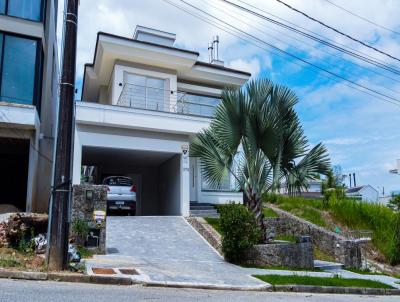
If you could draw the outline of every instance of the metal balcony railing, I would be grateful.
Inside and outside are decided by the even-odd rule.
[[[194,103],[187,100],[187,94],[184,92],[180,92],[145,86],[130,84],[124,84],[124,86],[118,101],[117,105],[120,106],[133,108],[159,111],[173,113],[188,115],[193,115],[207,117],[213,117],[215,110],[215,106],[207,104]]]

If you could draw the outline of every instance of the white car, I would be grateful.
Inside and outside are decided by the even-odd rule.
[[[112,176],[106,177],[103,181],[103,185],[107,186],[107,209],[110,210],[127,211],[131,214],[135,215],[136,209],[136,193],[137,189],[131,178],[123,176]]]

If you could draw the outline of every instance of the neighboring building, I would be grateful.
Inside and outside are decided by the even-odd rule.
[[[323,196],[322,193],[322,181],[318,179],[313,179],[315,180],[310,180],[307,185],[307,189],[302,189],[300,193],[297,194],[297,196],[300,196],[308,198],[320,198]],[[287,195],[288,193],[287,186],[286,188],[286,183],[283,183],[281,187],[280,193],[283,194]]]
[[[369,185],[364,185],[366,186],[361,186],[349,188],[346,191],[346,196],[362,200],[363,201],[374,202],[378,202],[379,200],[379,193],[376,189]]]
[[[58,0],[0,0],[0,165],[1,169],[0,178],[0,204],[11,204],[23,211],[30,211],[43,212],[47,211],[52,175],[52,166],[56,124],[57,98],[57,84],[58,72],[56,38],[57,8]]]
[[[208,127],[215,109],[219,102],[222,89],[228,86],[240,87],[250,78],[250,74],[242,71],[224,67],[220,61],[212,64],[199,61],[199,53],[174,47],[175,34],[138,26],[132,39],[105,33],[98,33],[93,63],[85,65],[82,93],[82,101],[76,101],[76,124],[74,150],[73,177],[73,184],[80,184],[82,166],[95,166],[93,178],[95,183],[100,183],[108,175],[123,175],[131,177],[137,185],[138,190],[137,215],[189,215],[189,202],[206,202],[219,203],[242,200],[242,193],[234,191],[236,185],[228,174],[221,191],[214,191],[203,179],[199,160],[188,156],[189,140],[202,129]]]

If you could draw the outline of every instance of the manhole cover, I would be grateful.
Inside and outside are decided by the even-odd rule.
[[[116,274],[116,272],[111,268],[92,268],[93,273],[95,274],[112,275]]]
[[[122,274],[129,275],[139,275],[139,273],[134,269],[119,269],[119,270]]]

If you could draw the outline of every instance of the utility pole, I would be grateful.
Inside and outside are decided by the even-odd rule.
[[[79,0],[66,0],[65,12],[66,11],[64,28],[63,47],[62,70],[60,86],[60,99],[59,108],[58,131],[56,150],[54,177],[51,206],[49,215],[50,233],[48,239],[49,246],[48,253],[48,266],[49,270],[61,270],[66,268],[67,262],[68,238],[68,215],[71,193],[71,167],[72,157],[74,103],[75,85],[77,33],[78,11]]]

